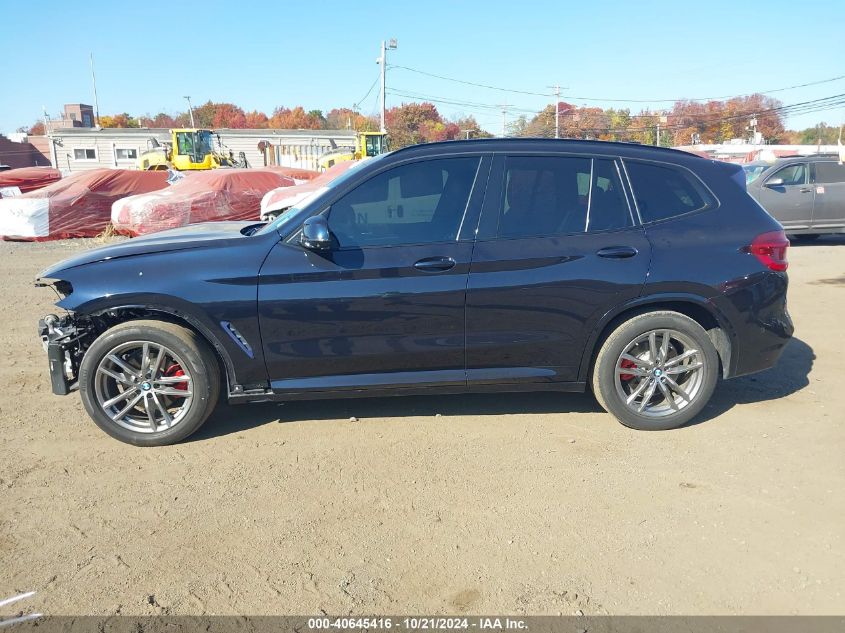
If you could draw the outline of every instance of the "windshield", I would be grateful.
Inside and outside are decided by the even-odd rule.
[[[769,165],[744,165],[743,168],[745,172],[746,180],[746,184],[749,184],[753,182],[767,169],[768,169]]]
[[[355,176],[363,163],[371,165],[376,161],[382,160],[388,154],[383,154],[370,161],[361,161],[349,168],[336,178],[330,181],[281,214],[278,218],[260,229],[256,234],[264,234],[273,231],[283,234],[299,223],[301,216],[307,216],[315,207],[320,205],[322,200],[330,195],[333,190],[343,185],[350,178]]]
[[[181,132],[177,133],[177,154],[184,155],[192,156],[198,162],[213,151],[213,133],[207,129],[195,132]]]

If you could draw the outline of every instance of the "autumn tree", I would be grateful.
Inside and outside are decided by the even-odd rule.
[[[254,110],[245,114],[245,128],[250,129],[262,129],[268,127],[269,118],[265,113]]]
[[[437,140],[451,140],[457,138],[460,134],[460,129],[456,124],[444,121],[437,109],[431,102],[410,103],[388,109],[386,113],[385,120],[391,148],[397,149],[409,145]]]
[[[473,115],[457,117],[454,121],[460,131],[460,135],[458,138],[485,138],[493,137],[493,135],[482,129]]]
[[[109,115],[102,115],[98,117],[100,127],[105,128],[136,128],[140,127],[140,123],[138,119],[130,116],[128,113],[119,113],[121,114]]]
[[[378,121],[373,117],[367,117],[349,108],[335,108],[327,112],[325,119],[325,125],[326,129],[352,129],[359,132],[366,131],[377,131],[379,127]]]
[[[45,135],[45,127],[43,121],[38,120],[31,126],[26,131],[27,135],[40,136]]]

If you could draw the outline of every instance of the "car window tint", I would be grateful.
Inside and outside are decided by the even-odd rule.
[[[616,162],[609,159],[593,159],[593,180],[589,200],[587,230],[591,232],[624,228],[632,225],[632,219],[621,181],[619,170]]]
[[[802,163],[788,165],[774,172],[768,180],[779,178],[783,180],[783,185],[798,185],[805,184],[806,180],[806,166]]]
[[[388,246],[456,240],[481,158],[475,157],[458,158],[440,159],[411,163],[390,169],[369,179],[332,204],[328,219],[329,227],[341,247]]]
[[[641,218],[644,223],[662,220],[705,208],[713,205],[713,199],[698,179],[686,170],[665,165],[630,160],[626,160],[625,164],[630,178],[634,195]]]
[[[841,164],[836,162],[825,162],[815,162],[815,183],[834,183],[845,182],[845,164]]]
[[[623,228],[632,225],[631,217],[616,164],[613,160],[555,156],[513,156],[507,158],[505,163],[503,196],[500,204],[499,237],[508,238],[566,234]]]

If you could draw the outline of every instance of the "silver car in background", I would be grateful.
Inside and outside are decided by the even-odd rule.
[[[776,219],[781,223],[789,236],[797,241],[814,239],[824,234],[845,233],[845,164],[840,163],[838,155],[817,155],[782,158],[771,164],[757,162],[744,165],[748,193],[753,197]]]

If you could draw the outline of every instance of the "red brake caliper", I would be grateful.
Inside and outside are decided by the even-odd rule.
[[[164,376],[171,377],[178,377],[186,375],[179,364],[174,363],[167,368],[164,373]],[[182,382],[174,383],[169,386],[176,390],[185,391],[189,388],[187,382]]]
[[[625,369],[629,369],[634,368],[638,365],[632,361],[627,359],[622,359],[620,366]],[[624,373],[619,375],[622,381],[630,381],[635,377],[634,374],[628,374]]]

